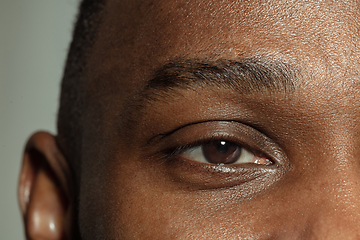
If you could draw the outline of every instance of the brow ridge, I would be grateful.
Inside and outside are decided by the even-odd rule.
[[[197,91],[199,87],[208,88],[216,87],[229,89],[243,95],[255,93],[283,94],[287,95],[294,92],[301,78],[301,73],[298,69],[291,65],[279,60],[266,57],[252,57],[238,60],[232,60],[222,59],[215,61],[196,59],[179,58],[168,62],[158,69],[154,71],[154,73],[143,89],[139,91],[137,95],[130,99],[124,110],[119,116],[121,120],[129,130],[134,128],[139,122],[149,106],[155,107],[154,102],[168,102],[176,95],[182,95],[182,90],[192,90]]]

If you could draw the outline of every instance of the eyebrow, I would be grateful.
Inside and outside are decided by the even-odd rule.
[[[177,91],[183,89],[190,89],[194,90],[198,87],[210,87],[227,88],[242,94],[250,94],[259,92],[276,93],[283,93],[287,94],[295,91],[295,87],[301,76],[300,71],[289,64],[282,61],[265,57],[253,57],[237,60],[230,60],[222,59],[215,61],[192,59],[178,59],[170,61],[160,68],[156,70],[153,76],[144,89],[142,96],[149,100],[158,100],[159,97],[169,96],[170,91]]]
[[[180,58],[170,61],[155,71],[152,76],[143,89],[138,92],[134,97],[129,99],[124,110],[119,115],[120,119],[128,130],[133,129],[139,122],[147,106],[153,106],[154,101],[167,101],[175,97],[173,93],[182,95],[181,90],[193,90],[197,91],[198,87],[211,88],[211,87],[226,88],[244,95],[255,93],[285,94],[286,95],[294,92],[302,77],[300,70],[289,64],[266,56],[267,57],[256,57],[244,58],[237,60],[232,60],[222,59],[215,61],[196,59],[190,59]]]

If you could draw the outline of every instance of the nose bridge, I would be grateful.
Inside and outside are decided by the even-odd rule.
[[[356,172],[349,168],[350,169],[334,169],[334,171],[329,171],[328,176],[323,178],[318,185],[318,189],[314,190],[320,192],[321,196],[318,200],[317,205],[319,206],[317,210],[324,222],[336,220],[338,224],[339,222],[345,223],[345,222],[349,223],[355,220],[360,224],[360,187],[358,183],[359,177],[360,176],[356,176]]]
[[[333,181],[325,182],[319,185],[322,188],[314,191],[321,191],[321,196],[313,207],[314,207],[313,213],[308,216],[307,223],[307,239],[311,238],[312,239],[360,239],[360,230],[359,226],[360,220],[360,200],[359,202],[360,189],[354,177],[348,178],[350,174],[334,174],[328,173],[333,176]]]
[[[321,146],[319,157],[315,165],[316,166],[314,174],[316,181],[316,187],[312,189],[318,193],[319,198],[316,203],[316,207],[313,216],[310,216],[309,221],[313,235],[321,239],[325,237],[332,239],[349,239],[360,239],[360,229],[357,231],[360,220],[360,161],[356,126],[348,121],[339,121],[340,124],[332,124],[331,128],[328,127],[324,133],[324,140]]]

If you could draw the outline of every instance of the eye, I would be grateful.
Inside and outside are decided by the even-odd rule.
[[[264,165],[270,165],[274,163],[266,157],[261,157],[234,143],[226,141],[212,141],[214,142],[207,143],[197,146],[189,148],[180,153],[179,156],[183,157],[187,159],[199,162],[214,164],[243,164],[250,163]]]

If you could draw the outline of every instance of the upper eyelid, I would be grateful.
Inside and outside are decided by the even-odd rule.
[[[225,122],[230,123],[232,122],[238,124],[245,125],[252,128],[253,129],[262,134],[265,135],[266,132],[264,128],[253,123],[240,121],[231,119],[227,120],[210,120],[198,121],[185,124],[169,131],[160,133],[150,138],[143,147],[145,147],[153,142],[153,141],[160,140],[182,129],[183,128],[193,125],[205,123],[210,123]]]
[[[168,136],[181,129],[189,126],[203,123],[214,122],[221,122],[218,120],[204,120],[206,121],[201,121],[189,123],[176,128],[166,132],[160,133],[153,137],[148,140],[146,144],[147,145],[151,144],[154,141],[158,139],[159,140],[164,138]],[[228,122],[230,122],[229,120]]]

